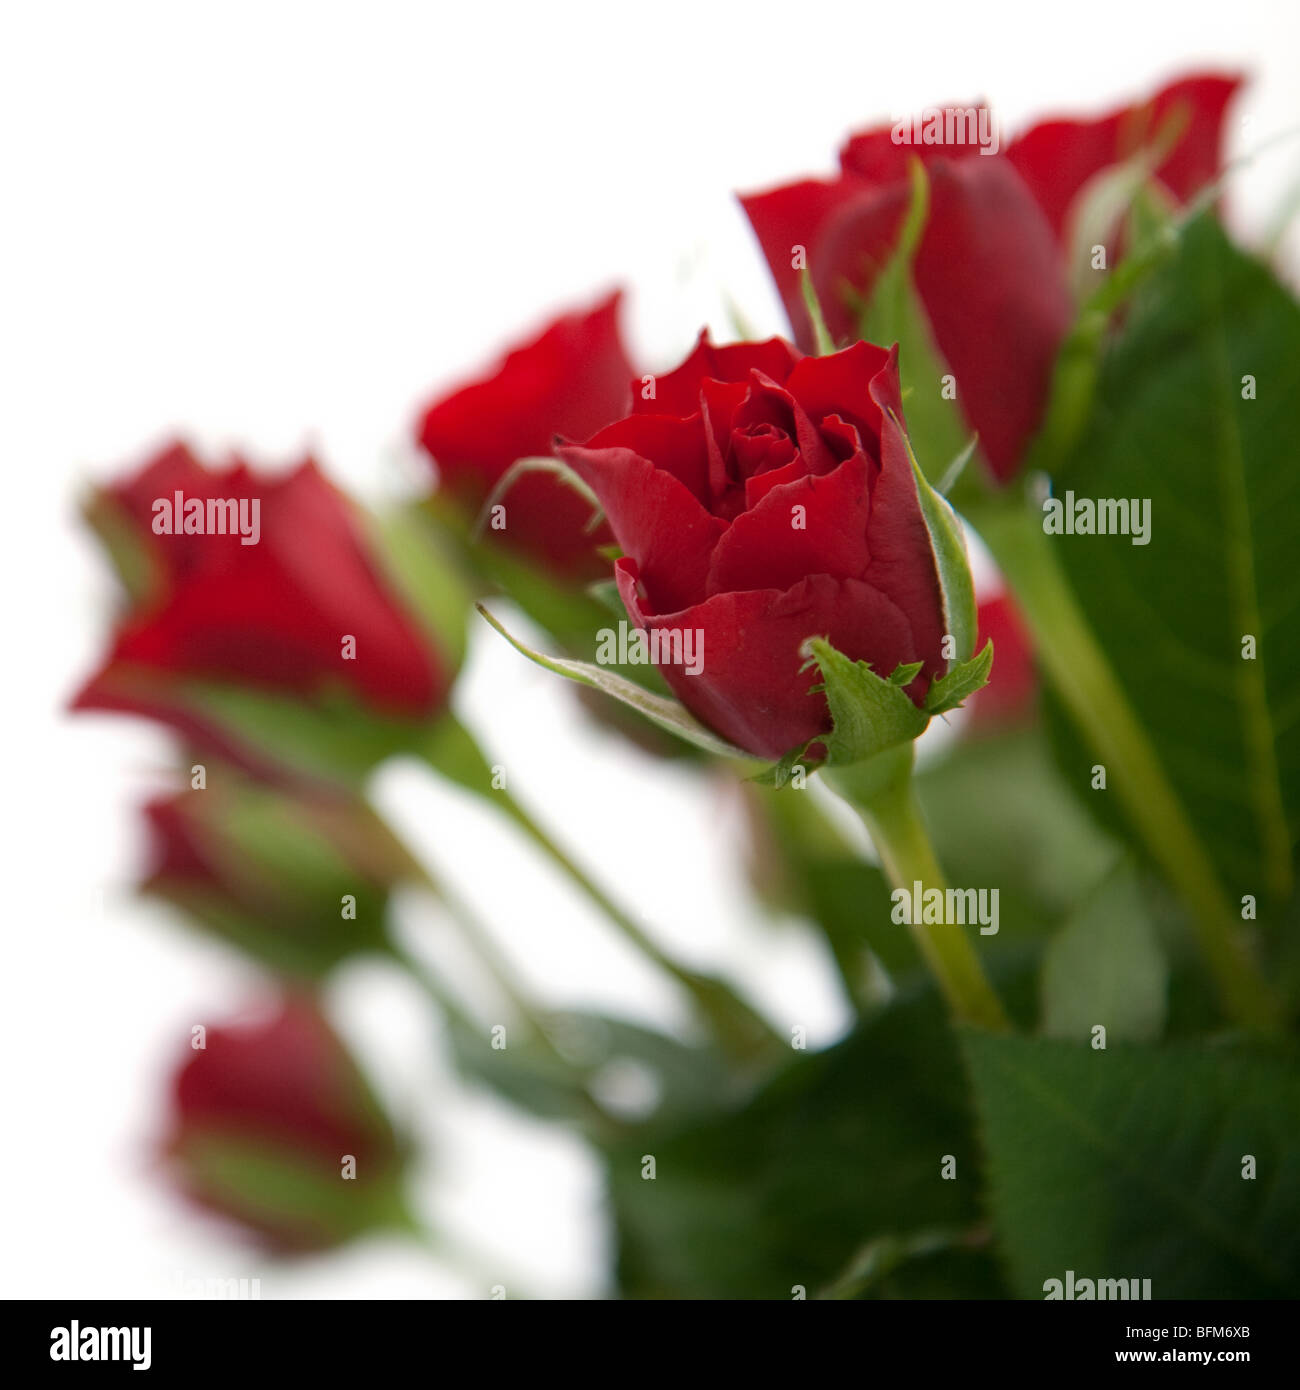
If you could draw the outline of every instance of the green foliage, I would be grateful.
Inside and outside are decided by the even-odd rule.
[[[1079,1277],[1150,1278],[1153,1298],[1295,1298],[1300,1291],[1300,1152],[1294,1137],[1300,1114],[1300,1085],[1293,1059],[1219,1045],[1184,1044],[1156,1047],[1122,1044],[1099,1051],[1085,1045],[967,1032],[963,1038],[987,1161],[990,1211],[1015,1292],[1023,1298],[1042,1298],[1044,1281],[1074,1270]],[[1246,1155],[1255,1158],[1256,1177],[1242,1176]]]
[[[844,1042],[817,1054],[793,1053],[787,1068],[748,1102],[706,1121],[660,1134],[644,1133],[609,1154],[609,1184],[619,1232],[619,1275],[622,1292],[629,1297],[732,1298],[790,1298],[797,1284],[812,1296],[843,1281],[856,1254],[870,1241],[901,1240],[914,1249],[919,1234],[945,1230],[961,1241],[980,1218],[977,1150],[955,1044],[937,997],[927,993],[906,998],[869,1017]],[[644,1155],[655,1157],[655,1179],[642,1178]],[[941,1176],[945,1154],[955,1158],[955,1177]],[[899,1275],[892,1286],[897,1293],[907,1287]],[[970,1287],[972,1269],[956,1287]],[[855,1286],[854,1297],[872,1291]]]
[[[1115,871],[1052,939],[1042,966],[1043,1031],[1056,1038],[1086,1041],[1097,1024],[1105,1027],[1108,1040],[1148,1041],[1160,1037],[1166,1015],[1169,968],[1131,865],[1126,863]]]
[[[1300,591],[1294,561],[1295,518],[1300,507],[1300,412],[1300,308],[1264,266],[1232,247],[1210,215],[1201,215],[1182,231],[1176,254],[1148,280],[1101,365],[1090,423],[1060,470],[1057,486],[1089,497],[1151,499],[1151,543],[1135,546],[1124,536],[1053,536],[1072,588],[1229,893],[1284,900],[1294,881],[1294,851],[1300,840]],[[1243,658],[1245,637],[1256,640],[1256,656]],[[1246,377],[1255,379],[1255,399],[1249,398]]]

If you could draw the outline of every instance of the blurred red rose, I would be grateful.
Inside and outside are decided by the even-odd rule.
[[[1179,199],[1189,198],[1217,173],[1223,108],[1236,85],[1235,79],[1202,75],[1163,89],[1153,100],[1092,122],[1053,121],[1034,128],[1000,153],[986,154],[978,143],[898,143],[890,126],[853,135],[840,152],[841,174],[833,180],[808,180],[741,198],[802,347],[812,350],[812,332],[792,251],[801,246],[830,331],[837,344],[858,336],[858,312],[895,249],[910,201],[909,162],[919,157],[931,183],[929,214],[913,265],[915,285],[937,349],[957,380],[957,400],[997,479],[1012,477],[1042,420],[1056,354],[1073,314],[1061,244],[1075,198],[1092,175],[1130,155],[1156,135],[1165,116],[1176,109],[1187,122],[1157,174]],[[986,121],[986,107],[940,108],[975,112]]]
[[[282,476],[257,473],[239,461],[224,469],[208,469],[182,444],[165,449],[138,473],[103,490],[94,503],[99,526],[109,510],[150,573],[136,585],[105,664],[76,697],[75,708],[121,710],[158,718],[236,757],[241,751],[206,721],[199,702],[176,692],[185,682],[214,681],[301,697],[325,697],[345,691],[359,707],[379,717],[426,718],[441,709],[449,690],[453,658],[400,599],[354,508],[310,460]]]
[[[350,955],[385,950],[388,893],[401,882],[418,880],[420,871],[366,801],[313,785],[311,792],[254,781],[225,766],[212,774],[206,787],[154,799],[143,808],[149,832],[151,864],[141,890],[177,905],[186,917],[278,971],[305,977],[321,975]]]
[[[556,451],[596,492],[624,555],[615,565],[619,591],[636,624],[650,631],[681,630],[702,643],[702,669],[695,675],[673,659],[659,668],[685,706],[727,739],[761,756],[777,757],[830,728],[825,697],[809,692],[820,676],[803,668],[800,644],[818,635],[886,677],[901,663],[925,663],[907,692],[918,701],[946,665],[941,654],[944,626],[940,582],[903,434],[895,353],[861,343],[835,355],[807,358],[780,339],[715,348],[704,334],[684,365],[656,382],[654,400],[638,400],[633,415],[598,432],[583,446],[559,446]]]
[[[1046,215],[1055,235],[1064,242],[1076,198],[1089,180],[1107,168],[1122,162],[1164,133],[1167,121],[1175,142],[1155,171],[1155,178],[1178,203],[1187,203],[1218,176],[1222,167],[1223,127],[1226,107],[1241,85],[1241,77],[1218,74],[1188,76],[1165,86],[1146,102],[1125,106],[1094,120],[1056,119],[1040,122],[1007,146],[1006,155]]]
[[[988,683],[968,699],[967,705],[971,712],[968,727],[973,732],[979,733],[1024,722],[1035,708],[1037,682],[1030,636],[1010,593],[1003,593],[978,604],[978,638],[975,649],[979,651],[988,640],[993,641],[996,657]]]
[[[557,317],[537,338],[514,348],[485,375],[439,399],[426,410],[418,427],[419,442],[437,464],[441,485],[475,516],[504,474],[520,457],[549,457],[554,436],[584,438],[627,412],[634,369],[620,337],[618,319],[621,294],[615,291],[592,309]],[[507,512],[502,538],[558,575],[574,582],[603,576],[607,568],[595,550],[610,539],[608,530],[588,531],[592,510],[588,502],[552,475],[523,474],[502,500]]]
[[[328,1247],[368,1230],[404,1224],[401,1185],[403,1155],[392,1127],[346,1049],[308,995],[286,997],[272,1016],[246,1025],[207,1028],[203,1047],[193,1049],[174,1077],[171,1124],[163,1149],[179,1186],[194,1202],[242,1224],[261,1244],[282,1253]]]

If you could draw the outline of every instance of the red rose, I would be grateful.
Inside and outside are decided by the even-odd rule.
[[[940,582],[903,434],[896,354],[862,343],[834,355],[807,358],[780,339],[715,348],[704,334],[684,365],[657,382],[653,401],[638,400],[633,415],[598,432],[584,447],[561,446],[556,451],[595,490],[624,555],[615,566],[620,593],[636,624],[649,632],[681,630],[702,641],[702,671],[692,675],[674,658],[659,668],[681,701],[716,732],[760,756],[777,757],[830,728],[825,697],[809,691],[820,677],[802,668],[801,643],[817,635],[887,678],[900,663],[924,663],[907,692],[917,701],[946,666],[941,653],[944,624]]]
[[[489,374],[438,400],[428,408],[418,428],[419,442],[437,464],[442,486],[475,515],[506,471],[520,458],[549,456],[555,435],[583,438],[625,413],[630,403],[633,368],[620,337],[618,323],[619,295],[616,291],[588,312],[575,312],[556,319],[537,338],[510,351]],[[593,579],[606,571],[595,549],[609,539],[608,532],[589,532],[591,506],[552,475],[524,474],[503,499],[507,517],[503,538],[559,575],[572,580]]]
[[[154,799],[145,806],[152,862],[141,890],[176,904],[187,917],[281,972],[308,977],[325,973],[345,957],[386,948],[385,921],[389,891],[403,880],[414,881],[418,870],[365,800],[313,786],[309,792],[255,781],[223,767],[205,788]]]
[[[1046,214],[1055,234],[1064,242],[1076,198],[1088,180],[1106,168],[1122,162],[1161,134],[1168,121],[1177,135],[1165,159],[1155,170],[1155,178],[1178,203],[1188,202],[1219,175],[1222,167],[1223,121],[1227,105],[1242,83],[1240,77],[1214,74],[1187,76],[1165,87],[1147,102],[1123,107],[1095,120],[1055,119],[1039,123],[1009,145],[1005,154]]]
[[[239,1027],[211,1027],[175,1076],[171,1127],[163,1149],[184,1192],[204,1207],[240,1222],[265,1245],[280,1252],[323,1248],[375,1227],[400,1223],[403,1155],[391,1125],[347,1051],[309,996],[288,997],[271,1017]]]
[[[1073,314],[1061,244],[1075,197],[1092,174],[1127,157],[1156,134],[1163,117],[1178,106],[1189,119],[1157,175],[1176,197],[1187,199],[1217,173],[1220,120],[1235,80],[1202,76],[1172,85],[1149,103],[1088,123],[1056,121],[1034,128],[1000,154],[983,154],[979,143],[900,143],[889,126],[852,135],[840,153],[841,176],[829,181],[806,181],[741,198],[802,347],[811,350],[812,333],[791,251],[801,245],[830,331],[837,343],[859,336],[856,304],[869,299],[877,274],[891,260],[910,201],[909,161],[920,157],[930,180],[930,210],[913,266],[914,282],[937,349],[957,380],[957,399],[997,478],[1004,481],[1015,472],[1042,419],[1057,351]],[[941,109],[985,112],[983,106]]]
[[[124,710],[158,718],[239,757],[240,753],[185,692],[196,682],[219,681],[306,698],[345,692],[362,708],[382,717],[425,718],[439,710],[448,692],[451,659],[397,597],[367,540],[355,511],[310,460],[284,476],[261,475],[239,462],[224,470],[208,470],[181,444],[164,450],[138,474],[103,491],[95,506],[114,509],[153,571],[118,627],[110,656],[76,699],[75,708]]]

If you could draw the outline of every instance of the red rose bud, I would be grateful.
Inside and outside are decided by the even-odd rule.
[[[971,714],[968,727],[972,732],[980,733],[1025,723],[1034,711],[1038,686],[1030,636],[1009,592],[980,602],[978,609],[979,647],[992,640],[997,656],[988,683],[970,698]]]
[[[513,349],[486,375],[437,400],[426,411],[418,428],[419,442],[437,464],[441,485],[475,517],[509,468],[520,458],[549,456],[555,435],[582,439],[624,414],[629,407],[634,370],[620,337],[618,323],[620,295],[616,291],[590,311],[569,313],[553,321],[538,337]],[[523,473],[501,499],[507,521],[499,537],[570,582],[594,579],[607,572],[596,548],[609,540],[608,530],[590,531],[592,508],[586,500],[551,474]]]
[[[1123,107],[1095,120],[1061,119],[1040,122],[1009,145],[1005,153],[1048,218],[1056,236],[1067,245],[1070,217],[1086,184],[1098,173],[1125,161],[1153,142],[1172,137],[1172,143],[1154,172],[1155,179],[1179,204],[1188,203],[1222,171],[1223,123],[1227,105],[1242,83],[1240,77],[1218,74],[1188,76],[1166,86],[1146,102]]]
[[[929,212],[911,269],[936,348],[957,380],[956,401],[998,478],[1010,477],[1041,420],[1056,354],[1072,317],[1064,270],[1048,221],[1008,161],[978,143],[932,144],[894,141],[895,126],[855,134],[840,153],[842,175],[833,181],[799,183],[741,199],[778,286],[801,347],[811,351],[813,337],[793,248],[801,245],[831,335],[837,343],[859,337],[859,311],[897,247],[912,197],[911,160],[920,158],[929,179]],[[939,392],[938,381],[923,387]]]
[[[152,800],[144,808],[150,836],[151,867],[140,889],[177,905],[190,921],[218,935],[279,972],[307,977],[320,976],[351,955],[386,949],[385,920],[389,891],[400,882],[417,880],[420,871],[364,799],[314,788],[311,795],[255,782],[226,767],[209,768],[206,787]]]
[[[944,596],[902,426],[896,354],[861,342],[835,355],[807,358],[780,339],[715,348],[704,334],[684,365],[656,382],[653,400],[638,400],[633,415],[598,432],[585,446],[561,446],[556,451],[596,493],[623,553],[615,568],[620,593],[656,665],[684,706],[725,739],[762,757],[779,757],[830,728],[826,698],[810,689],[821,677],[804,667],[803,640],[817,636],[886,679],[901,664],[922,663],[906,692],[917,703],[944,669]]]
[[[104,665],[76,697],[74,708],[124,711],[157,718],[232,759],[264,771],[283,758],[309,765],[324,746],[309,722],[310,715],[352,735],[351,759],[361,768],[392,747],[362,747],[365,737],[382,729],[389,744],[400,744],[400,730],[437,714],[444,706],[463,636],[444,620],[439,628],[417,602],[413,575],[388,560],[398,550],[371,533],[365,517],[308,460],[287,475],[269,476],[238,462],[226,469],[207,469],[181,444],[159,453],[141,472],[100,492],[91,510],[102,535],[111,516],[115,561],[137,577],[126,585],[132,598]],[[444,567],[434,586],[454,582]]]
[[[833,180],[809,180],[741,198],[802,347],[811,351],[814,331],[802,296],[800,247],[832,338],[839,343],[859,336],[862,311],[899,244],[911,203],[911,160],[921,160],[929,183],[928,213],[910,271],[936,349],[956,380],[956,401],[997,479],[1013,476],[1043,419],[1056,355],[1073,315],[1065,255],[1069,217],[1085,184],[1099,172],[1126,159],[1164,132],[1166,116],[1182,117],[1182,129],[1155,174],[1176,199],[1187,200],[1218,172],[1221,118],[1236,79],[1198,76],[1172,85],[1144,106],[1126,108],[1094,122],[1054,121],[1034,128],[1003,151],[984,105],[931,108],[916,119],[852,135],[840,153],[841,174]]]
[[[174,1078],[171,1126],[163,1151],[183,1192],[202,1206],[239,1223],[260,1243],[279,1254],[326,1248],[365,1232],[407,1226],[401,1189],[405,1157],[390,1123],[346,1049],[310,998],[304,994],[283,1000],[272,1017],[241,1025],[194,1029],[190,1053]]]

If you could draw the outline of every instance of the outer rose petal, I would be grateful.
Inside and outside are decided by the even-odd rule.
[[[929,680],[941,675],[947,666],[941,652],[944,629],[942,589],[904,435],[900,387],[897,369],[897,348],[891,350],[887,368],[872,378],[871,395],[882,415],[880,472],[873,485],[866,540],[872,560],[863,577],[909,617],[915,654],[909,660],[924,660],[924,683],[907,688],[914,697],[923,694]]]
[[[558,445],[556,452],[596,492],[620,547],[634,559],[656,606],[668,609],[684,607],[703,598],[711,554],[726,524],[709,513],[681,481],[629,448],[590,448]]]
[[[873,183],[882,183],[906,178],[911,158],[918,157],[928,163],[931,158],[990,157],[981,155],[979,145],[973,142],[932,144],[896,142],[893,138],[894,126],[881,126],[851,135],[842,148],[839,157],[843,173],[856,175]],[[979,101],[971,103],[954,102],[930,109],[943,112],[956,111],[975,111],[977,126],[987,104]]]
[[[845,286],[858,287],[863,279],[859,251],[875,257],[883,266],[894,243],[905,205],[903,194],[874,189],[855,177],[825,181],[809,180],[740,198],[767,261],[800,349],[809,354],[815,350],[813,330],[801,295],[800,272],[792,266],[792,247],[804,246],[808,265],[832,337],[838,342],[853,334],[855,319],[845,301]],[[842,220],[850,221],[859,231],[850,243],[854,250],[850,266],[838,263],[827,255],[823,239],[828,227]]]
[[[993,155],[931,165],[931,211],[915,262],[915,277],[938,347],[957,378],[957,397],[998,480],[1013,476],[1024,450],[1040,424],[1058,349],[1074,315],[1057,248],[1045,219],[1006,160]]]
[[[1149,101],[1121,108],[1095,120],[1056,119],[1037,124],[1007,147],[1006,154],[1044,211],[1059,242],[1066,241],[1070,211],[1083,185],[1100,171],[1126,159],[1157,133],[1168,114],[1178,106],[1186,110],[1187,122],[1168,157],[1157,171],[1156,176],[1180,202],[1186,202],[1218,175],[1222,165],[1222,126],[1227,104],[1241,84],[1241,77],[1206,73],[1185,78],[1166,86]]]
[[[908,620],[885,595],[860,580],[840,580],[817,574],[784,591],[769,589],[718,594],[684,611],[658,615],[648,610],[638,591],[636,565],[625,556],[615,567],[620,593],[634,621],[643,628],[692,628],[702,633],[702,673],[693,677],[674,665],[660,668],[671,689],[700,720],[730,741],[762,758],[777,758],[830,729],[825,697],[809,691],[821,679],[815,669],[805,672],[799,647],[809,636],[825,636],[846,655],[871,662],[875,670],[888,674],[900,663],[919,659]]]
[[[707,330],[703,329],[688,357],[673,371],[655,379],[655,396],[646,400],[640,392],[634,393],[633,410],[635,414],[663,414],[686,417],[700,410],[700,385],[702,381],[747,382],[753,369],[778,382],[783,382],[800,357],[783,339],[776,337],[760,342],[744,342],[720,346],[712,344]]]
[[[111,678],[115,667],[144,667],[178,676],[231,678],[309,695],[333,683],[349,684],[365,705],[391,714],[428,715],[445,697],[450,675],[439,666],[429,640],[387,588],[370,559],[348,504],[310,461],[285,478],[257,477],[237,471],[210,475],[206,488],[187,495],[235,495],[236,484],[261,502],[261,536],[257,545],[245,546],[229,535],[147,536],[168,559],[170,582],[161,598],[131,614],[120,630],[107,666],[77,699],[78,708],[122,708],[122,686]],[[340,644],[345,633],[357,637],[358,660],[341,661]]]
[[[582,445],[586,450],[626,449],[648,459],[675,477],[706,507],[710,498],[709,457],[698,409],[683,419],[665,415],[633,415],[604,428]]]
[[[554,435],[584,439],[628,411],[634,370],[617,329],[620,294],[616,291],[590,311],[568,314],[552,322],[539,337],[509,352],[489,374],[441,398],[426,411],[418,430],[420,442],[437,464],[446,486],[473,506],[480,506],[502,475],[518,458],[549,455]],[[526,475],[506,497],[508,539],[558,571],[576,576],[603,569],[593,551],[601,538],[585,531],[591,510],[567,486],[545,475]]]

